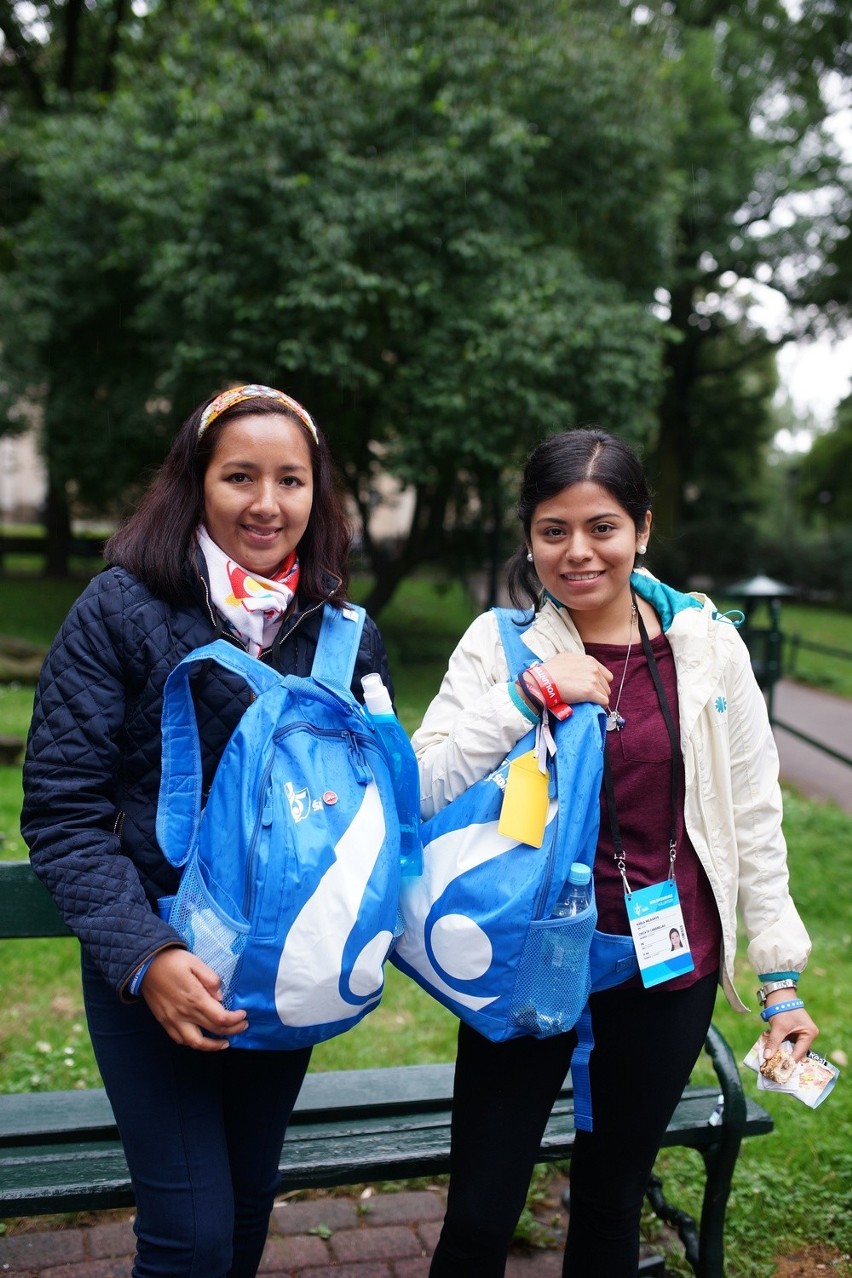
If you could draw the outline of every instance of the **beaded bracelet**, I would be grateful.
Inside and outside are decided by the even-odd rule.
[[[775,1015],[782,1012],[798,1010],[805,1006],[804,1001],[799,998],[794,1000],[784,1001],[765,1008],[760,1012],[760,1018],[767,1022]]]

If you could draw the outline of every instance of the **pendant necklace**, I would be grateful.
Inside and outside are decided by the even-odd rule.
[[[606,717],[606,732],[621,731],[625,724],[625,718],[619,714],[619,707],[632,645],[634,624],[636,619],[637,609],[635,601],[631,605],[629,639],[618,692],[614,708],[608,710]]]

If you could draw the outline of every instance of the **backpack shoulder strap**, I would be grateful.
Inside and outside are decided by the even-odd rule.
[[[341,608],[324,605],[323,617],[311,672],[312,677],[322,682],[349,690],[353,676],[366,616],[365,608],[346,602]]]
[[[156,826],[157,838],[165,857],[173,866],[180,867],[186,862],[199,825],[201,809],[202,765],[197,723],[189,679],[191,667],[202,661],[211,661],[241,676],[256,696],[281,683],[282,676],[243,650],[224,640],[219,639],[188,653],[170,673],[165,684],[161,725],[162,739],[162,766]]]
[[[532,611],[524,611],[501,608],[493,608],[493,612],[496,618],[510,673],[516,675],[532,663],[536,658],[529,648],[524,644],[521,637],[533,622],[536,614]]]

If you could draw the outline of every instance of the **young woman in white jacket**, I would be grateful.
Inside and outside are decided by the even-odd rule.
[[[647,952],[639,957],[643,973],[590,999],[595,1049],[590,1062],[594,1131],[577,1133],[571,1169],[571,1207],[563,1270],[565,1278],[601,1273],[610,1278],[634,1278],[638,1267],[640,1210],[660,1141],[705,1040],[719,982],[736,1010],[749,1011],[733,987],[738,908],[749,941],[748,956],[758,975],[769,1057],[784,1038],[792,1042],[796,1059],[805,1055],[818,1031],[796,989],[811,946],[789,893],[777,756],[765,706],[740,635],[706,598],[673,591],[640,567],[651,532],[651,496],[640,461],[622,441],[599,430],[574,430],[544,440],[526,462],[518,509],[524,540],[508,567],[512,602],[535,609],[535,619],[522,638],[530,650],[529,669],[512,681],[493,614],[480,615],[459,642],[442,684],[413,740],[420,764],[423,817],[428,818],[497,766],[550,704],[592,702],[606,709],[605,769],[594,880],[599,930],[629,935],[626,895],[675,881],[675,913],[662,916],[666,944],[673,922],[684,938],[672,977],[663,981]],[[431,1278],[499,1278],[524,1201],[541,1135],[577,1043],[574,1031],[549,1038],[522,1037],[494,1044],[461,1023],[456,1068],[451,1176],[446,1218],[430,1271]]]

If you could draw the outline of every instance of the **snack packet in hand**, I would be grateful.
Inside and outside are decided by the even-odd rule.
[[[831,1091],[839,1075],[837,1067],[811,1050],[801,1062],[793,1062],[793,1044],[786,1039],[771,1057],[765,1059],[764,1052],[768,1038],[765,1033],[758,1040],[744,1059],[743,1064],[757,1072],[758,1078],[758,1090],[767,1090],[790,1093],[811,1108],[816,1108]]]

